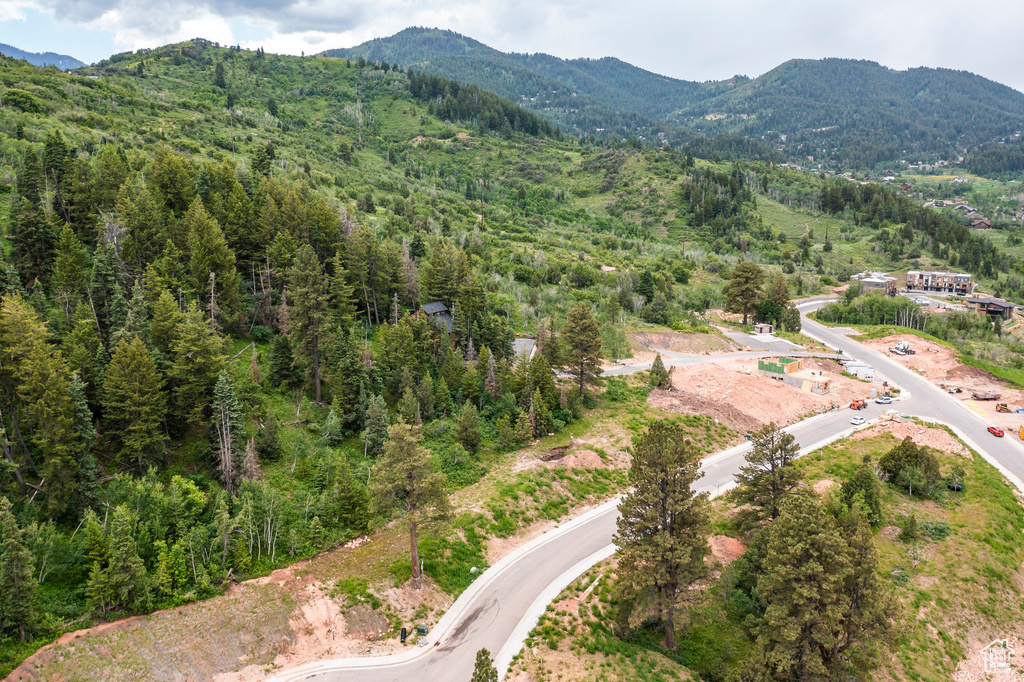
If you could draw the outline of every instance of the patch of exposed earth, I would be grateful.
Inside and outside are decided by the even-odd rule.
[[[758,372],[756,360],[727,360],[671,370],[672,389],[652,391],[648,399],[649,404],[662,410],[683,414],[705,414],[717,419],[740,433],[758,428],[769,422],[786,426],[810,414],[825,411],[831,408],[848,406],[852,399],[867,397],[872,385],[841,375],[842,367],[832,360],[805,359],[804,370],[831,380],[830,394],[819,395],[768,377]]]

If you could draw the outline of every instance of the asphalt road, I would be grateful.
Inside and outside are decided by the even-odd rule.
[[[353,682],[436,682],[471,679],[477,650],[485,647],[495,656],[500,675],[504,675],[512,656],[520,649],[522,640],[552,597],[565,585],[589,567],[615,550],[611,544],[618,513],[614,501],[543,535],[491,567],[463,594],[425,641],[425,645],[387,657],[325,660],[277,675],[273,680],[290,681],[306,679]],[[1021,488],[1024,477],[1024,446],[1015,437],[995,438],[986,431],[987,424],[981,416],[892,359],[848,338],[840,332],[804,318],[804,332],[848,356],[869,362],[879,375],[900,388],[905,397],[892,405],[870,405],[856,414],[870,420],[889,407],[908,414],[949,423]],[[816,417],[787,428],[807,452],[850,433],[852,411],[841,410]],[[703,464],[705,475],[696,485],[714,495],[729,489],[750,444],[743,444],[707,458]],[[715,360],[715,356],[693,356],[663,351],[667,364],[682,366]],[[611,369],[610,375],[648,368],[638,365]],[[800,306],[806,314],[823,303],[817,300]],[[759,357],[765,353],[732,353],[729,357]],[[1008,415],[1007,424],[1023,420],[1023,415]]]

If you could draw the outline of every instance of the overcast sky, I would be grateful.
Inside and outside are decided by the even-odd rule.
[[[600,0],[235,0],[0,0],[0,41],[28,50],[61,52],[91,63],[118,51],[157,46],[194,37],[292,55],[355,45],[370,38],[388,36],[410,25],[452,29],[504,51],[543,52],[566,58],[614,56],[655,72],[689,80],[723,79],[736,74],[756,76],[791,58],[843,57],[869,59],[897,69],[918,66],[944,67],[971,71],[1024,91],[1024,3],[1011,0],[861,0],[857,2],[834,2],[827,0],[637,0],[611,3]]]

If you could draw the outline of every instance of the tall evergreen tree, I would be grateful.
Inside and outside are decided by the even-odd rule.
[[[767,607],[754,628],[756,646],[742,677],[760,682],[845,679],[852,675],[863,675],[876,665],[879,649],[893,636],[895,605],[884,589],[877,573],[877,560],[869,528],[854,510],[842,529],[811,495],[793,495],[785,502],[781,515],[772,523],[762,572],[757,582],[757,590]]]
[[[456,427],[456,434],[459,441],[466,450],[471,454],[475,454],[482,440],[482,436],[480,430],[480,421],[477,409],[468,399],[463,406]]]
[[[764,271],[760,266],[750,262],[741,262],[734,267],[728,282],[723,290],[726,300],[726,311],[743,313],[743,325],[747,324],[749,316],[755,313],[762,296],[762,288],[765,276]]]
[[[238,306],[239,296],[239,276],[235,268],[235,256],[228,245],[220,226],[197,196],[192,202],[184,219],[184,227],[188,236],[189,258],[189,284],[193,293],[202,301],[204,307],[210,308],[211,296],[215,297],[215,308],[220,311],[225,319],[231,319]],[[214,277],[214,290],[210,289],[211,273]]]
[[[8,235],[11,246],[11,261],[17,269],[25,286],[36,280],[47,281],[49,268],[53,257],[54,231],[43,206],[44,174],[40,159],[34,151],[28,151],[16,182],[16,198],[11,208]]]
[[[136,611],[148,606],[150,598],[149,583],[144,564],[139,555],[135,538],[138,521],[130,510],[124,505],[119,505],[114,511],[111,521],[109,535],[109,561],[107,571],[106,589],[112,603],[117,607],[132,611]]]
[[[125,466],[134,459],[139,474],[144,474],[163,452],[163,434],[162,429],[166,406],[166,397],[163,391],[164,383],[145,344],[134,334],[130,339],[123,339],[115,351],[107,370],[103,388],[103,403],[105,420],[108,426],[108,431],[115,441],[118,461]]]
[[[10,503],[5,497],[0,497],[0,633],[10,636],[17,636],[23,643],[27,641],[35,625],[37,614],[35,602],[36,581],[34,577],[33,557],[24,544],[23,531],[19,528]]]
[[[422,438],[415,427],[399,422],[388,429],[388,439],[382,455],[374,465],[370,488],[372,504],[377,513],[390,514],[398,512],[409,530],[413,589],[420,589],[422,585],[418,548],[418,536],[421,529],[451,519],[451,508],[445,488],[445,475],[437,469],[431,452],[420,445]]]
[[[792,435],[784,431],[772,422],[751,434],[752,450],[745,455],[746,463],[735,477],[738,486],[737,499],[750,504],[754,521],[758,522],[767,519],[777,519],[783,500],[795,491],[801,480],[801,473],[792,463],[799,453],[799,446]]]
[[[290,305],[290,322],[289,333],[293,336],[311,368],[317,404],[322,404],[321,379],[321,346],[331,327],[330,315],[331,295],[323,268],[312,247],[307,244],[299,248],[293,266],[289,269],[288,294]]]
[[[211,401],[213,387],[223,367],[225,358],[222,352],[223,341],[210,327],[204,315],[193,302],[185,313],[172,342],[169,375],[172,385],[176,417],[183,419],[189,426],[198,427],[205,423],[205,413]]]
[[[566,341],[566,363],[579,389],[579,397],[584,397],[586,385],[600,383],[600,366],[601,340],[599,326],[590,309],[585,303],[580,303],[569,311],[566,325],[561,335]]]
[[[670,649],[675,649],[675,613],[678,600],[693,583],[708,574],[704,559],[709,552],[707,540],[710,531],[708,493],[696,493],[692,485],[701,478],[699,451],[687,437],[684,426],[662,422],[653,423],[646,433],[634,439],[634,452],[629,479],[634,489],[623,498],[614,542],[620,548],[619,588],[627,603],[634,603],[641,611],[653,602],[665,633],[665,646]]]
[[[362,438],[364,445],[364,454],[369,457],[377,457],[382,453],[388,437],[390,422],[390,416],[383,398],[378,395],[372,395],[369,400],[369,405],[366,411],[365,420],[365,426]]]

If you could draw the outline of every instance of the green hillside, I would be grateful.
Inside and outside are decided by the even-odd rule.
[[[61,633],[93,623],[204,599],[234,580],[267,573],[381,526],[401,513],[374,485],[394,444],[421,441],[433,480],[448,493],[470,485],[527,441],[577,427],[597,403],[596,360],[629,355],[628,330],[709,330],[700,314],[723,304],[723,287],[746,260],[773,285],[752,299],[758,317],[798,330],[791,297],[824,291],[863,267],[900,270],[920,264],[963,268],[1006,296],[1022,299],[1021,265],[952,216],[933,212],[882,186],[814,176],[761,161],[697,160],[683,151],[571,137],[527,109],[478,87],[388,65],[324,57],[286,57],[193,41],[114,57],[68,74],[0,57],[0,573],[4,618],[0,622],[0,674]],[[483,566],[480,535],[464,529],[430,541],[426,573],[450,594],[465,589],[468,566]],[[527,363],[512,352],[516,334],[536,337],[541,351]],[[424,303],[446,304],[451,325],[419,312]],[[968,321],[973,335],[993,336],[979,313]]]
[[[685,144],[684,130],[712,137],[729,133],[757,141],[805,164],[809,156],[828,167],[882,170],[887,164],[967,157],[971,167],[984,172],[1021,171],[1020,150],[1007,151],[998,144],[1020,133],[1024,125],[1024,94],[966,71],[925,68],[896,71],[871,62],[844,59],[792,60],[753,80],[740,76],[721,82],[698,83],[661,76],[611,58],[566,60],[543,54],[504,53],[448,30],[409,28],[393,36],[346,49],[327,50],[328,55],[400,63],[486,88],[531,108],[575,134],[594,134],[599,128],[620,135],[662,133]]]

